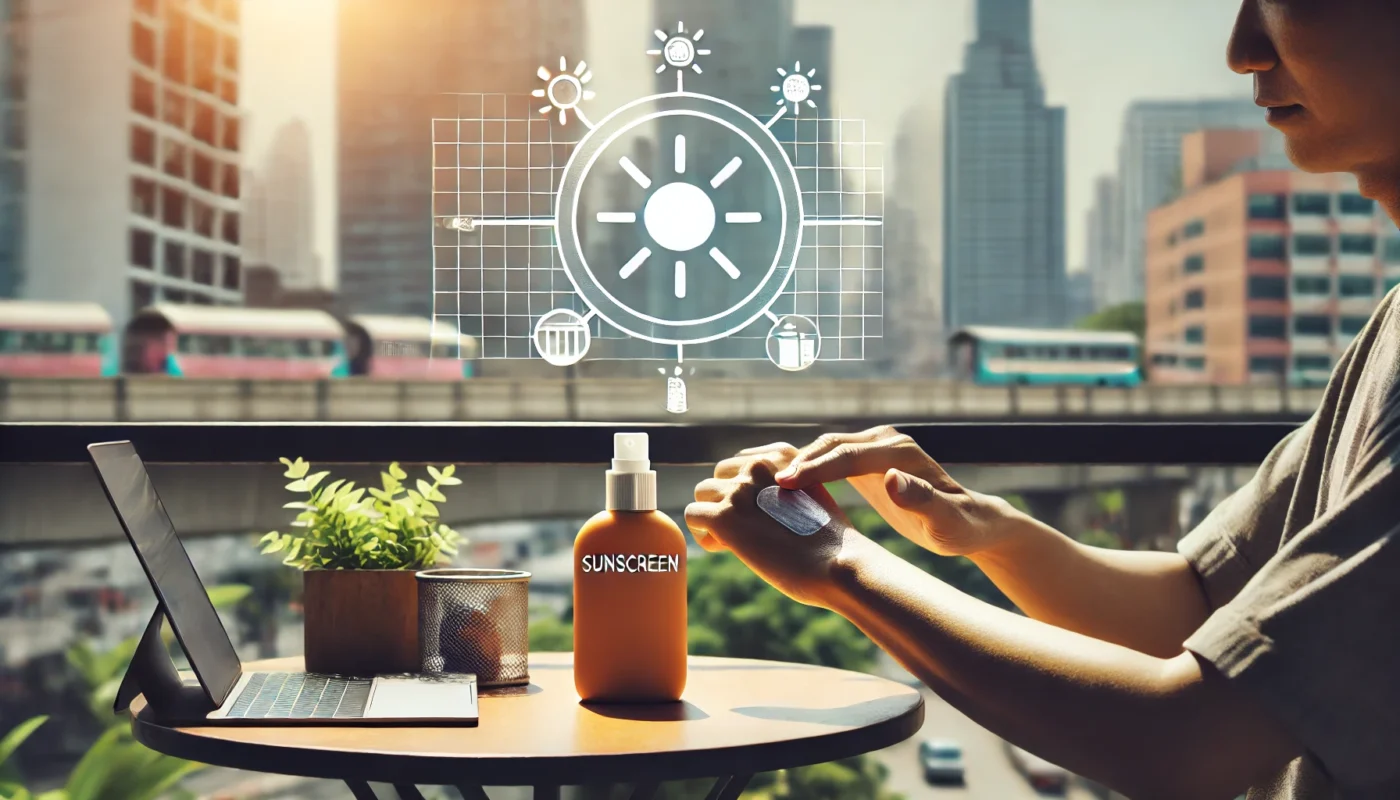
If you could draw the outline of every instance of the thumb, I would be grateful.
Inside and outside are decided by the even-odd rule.
[[[901,508],[911,511],[921,511],[938,496],[936,490],[925,480],[897,469],[889,469],[885,476],[885,488],[892,501]]]

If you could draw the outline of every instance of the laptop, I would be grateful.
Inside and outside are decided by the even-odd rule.
[[[198,718],[185,721],[207,724],[331,724],[476,725],[478,718],[477,676],[469,674],[419,674],[353,677],[295,672],[244,672],[238,655],[150,479],[145,465],[130,441],[91,444],[87,447],[101,485],[155,592],[197,680],[214,710]]]

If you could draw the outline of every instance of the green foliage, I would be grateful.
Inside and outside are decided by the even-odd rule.
[[[295,462],[283,457],[289,491],[308,494],[307,499],[287,503],[283,507],[300,511],[290,526],[303,530],[300,534],[267,533],[260,541],[264,553],[282,553],[284,564],[302,569],[424,569],[436,565],[445,556],[455,556],[462,537],[440,521],[437,503],[446,502],[440,487],[460,485],[453,466],[427,468],[433,483],[419,478],[412,488],[405,485],[408,475],[394,462],[381,475],[382,487],[356,487],[353,481],[337,480],[324,484],[329,472],[310,473],[310,464],[299,457]]]
[[[1080,534],[1075,538],[1083,544],[1090,546],[1108,549],[1123,549],[1123,543],[1117,535],[1102,529],[1094,528]]]
[[[178,789],[177,784],[186,776],[201,769],[203,765],[160,754],[135,741],[126,717],[112,714],[112,709],[118,687],[138,646],[140,636],[125,639],[109,652],[96,651],[87,640],[75,642],[66,652],[67,660],[87,691],[89,709],[104,730],[71,772],[63,788],[36,795],[24,787],[10,759],[19,746],[49,718],[44,716],[36,717],[21,724],[0,739],[0,800],[144,800],[194,798],[192,793]],[[231,608],[249,595],[250,587],[240,584],[211,587],[208,594],[216,608]],[[167,628],[162,628],[162,639],[168,644],[173,638]]]
[[[529,648],[531,652],[569,652],[573,650],[573,634],[572,625],[557,618],[550,616],[531,621],[529,627]]]

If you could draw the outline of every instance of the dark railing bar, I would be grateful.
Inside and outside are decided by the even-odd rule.
[[[784,441],[800,446],[826,432],[858,430],[866,423],[727,424],[434,422],[430,423],[22,423],[0,424],[0,463],[73,463],[86,461],[86,444],[131,439],[146,460],[155,463],[269,463],[290,452],[320,463],[382,463],[395,460],[406,463],[601,464],[610,459],[615,431],[648,431],[654,464],[711,464],[749,446]],[[1013,421],[912,423],[898,426],[938,460],[952,464],[1109,464],[1244,465],[1259,463],[1278,441],[1304,420],[1249,422],[1037,422]]]

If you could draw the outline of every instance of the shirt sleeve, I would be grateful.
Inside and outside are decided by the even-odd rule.
[[[1232,682],[1254,695],[1314,755],[1341,789],[1369,793],[1395,787],[1400,776],[1400,662],[1400,459],[1400,417],[1392,404],[1371,428],[1341,499],[1294,537],[1252,576],[1234,598],[1218,610],[1185,642],[1185,648],[1204,658]]]
[[[1211,608],[1216,609],[1230,601],[1248,581],[1277,551],[1308,442],[1316,423],[1315,416],[1280,441],[1262,463],[1250,481],[1230,495],[1178,543],[1178,551],[1190,564],[1200,580]]]

